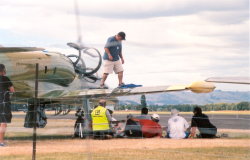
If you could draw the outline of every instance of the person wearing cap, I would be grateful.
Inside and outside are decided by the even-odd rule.
[[[122,65],[124,64],[124,59],[122,53],[122,40],[125,40],[126,38],[126,34],[123,32],[119,32],[117,35],[109,37],[104,48],[105,50],[104,57],[103,55],[104,63],[104,71],[100,86],[100,88],[104,88],[105,86],[105,82],[108,76],[108,75],[113,73],[113,71],[117,74],[118,74],[119,85],[118,85],[119,87],[123,85],[123,72],[124,70]]]
[[[6,76],[6,72],[7,72],[4,64],[0,64],[0,147],[3,147],[7,145],[4,142],[4,136],[6,131],[7,125],[7,123],[11,123],[12,116],[11,109],[10,93],[16,92],[15,91],[14,87],[10,79]]]
[[[186,131],[188,130],[187,129],[189,128],[189,124],[188,123],[183,117],[179,116],[179,111],[176,109],[172,109],[171,112],[171,117],[168,121],[168,127],[167,138],[178,139],[188,138],[188,137],[190,133]]]

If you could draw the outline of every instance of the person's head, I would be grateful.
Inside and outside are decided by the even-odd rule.
[[[133,115],[132,114],[128,114],[127,117],[127,119],[132,119],[133,117]]]
[[[157,124],[160,120],[160,116],[157,114],[153,114],[151,117],[152,121],[157,122]]]
[[[6,75],[6,69],[4,64],[0,64],[0,75]]]
[[[100,100],[99,101],[99,105],[105,107],[106,107],[106,100],[102,99]]]
[[[172,116],[176,116],[179,115],[179,111],[176,109],[171,109],[171,114]]]
[[[125,33],[121,31],[122,32],[119,32],[116,36],[116,40],[120,41],[125,40],[126,40],[126,34]]]
[[[144,107],[141,109],[141,114],[143,115],[147,115],[148,113],[148,108]]]
[[[80,112],[81,110],[81,108],[79,108],[78,107],[77,112]]]
[[[196,106],[193,111],[194,115],[201,115],[202,113],[202,109],[200,107]]]

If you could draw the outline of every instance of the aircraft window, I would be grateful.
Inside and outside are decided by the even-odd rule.
[[[57,74],[56,73],[57,68],[55,66],[53,74]]]
[[[45,68],[45,74],[46,74],[48,69],[46,65]]]

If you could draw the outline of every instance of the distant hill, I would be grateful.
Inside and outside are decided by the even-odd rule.
[[[190,92],[176,92],[164,93],[152,94],[146,95],[147,103],[150,104],[156,105],[156,104],[160,105],[171,104],[197,104],[201,105],[213,103],[235,103],[245,101],[250,101],[250,91],[246,92],[234,91],[225,91],[217,90],[211,93],[202,94],[198,94]],[[135,105],[140,104],[140,95],[136,96],[131,96],[119,97],[118,99],[120,100],[120,104],[133,104]]]

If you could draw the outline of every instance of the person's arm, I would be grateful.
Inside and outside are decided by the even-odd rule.
[[[8,85],[7,83],[8,87],[10,94],[9,93],[10,97],[11,99],[11,97],[15,91],[13,84],[9,78],[7,76]]]
[[[113,58],[110,52],[109,48],[113,45],[112,38],[108,38],[107,42],[106,43],[104,48],[105,52],[108,56],[108,58],[111,62],[113,59]]]
[[[122,52],[120,52],[119,56],[121,59],[123,65],[124,63],[125,62],[123,57]]]
[[[107,54],[110,61],[114,60],[113,59],[112,55],[111,54],[109,49],[108,48],[104,48],[104,49]]]
[[[184,127],[186,131],[189,127],[189,126],[188,122],[184,119]]]
[[[108,119],[108,120],[111,124],[112,121],[112,118],[108,110],[106,110],[106,115]]]
[[[197,127],[192,127],[191,130],[190,138],[194,138],[194,137],[196,133]]]
[[[195,120],[195,117],[193,117],[191,121],[191,131],[190,138],[194,138],[194,137],[196,133],[197,128],[197,124]]]

